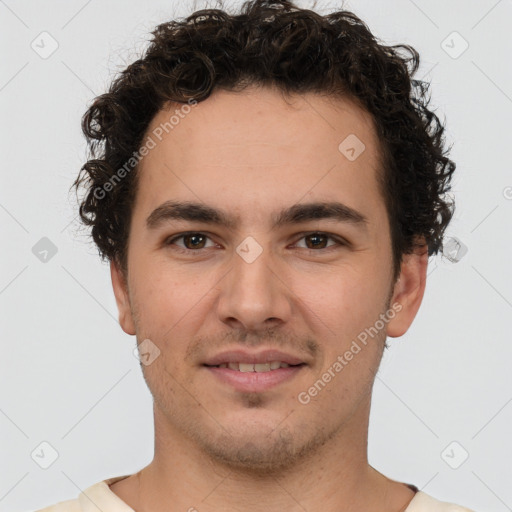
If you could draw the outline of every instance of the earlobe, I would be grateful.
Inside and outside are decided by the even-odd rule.
[[[390,337],[398,337],[403,335],[408,330],[414,319],[421,304],[424,294],[426,283],[426,278],[428,259],[428,251],[426,245],[417,249],[412,253],[403,255],[400,273],[395,285],[390,305],[391,308],[395,304],[400,304],[399,312],[388,322],[387,329],[387,335]]]
[[[115,261],[111,261],[110,266],[112,284],[119,314],[119,322],[124,332],[130,335],[135,335],[135,327],[132,315],[128,292],[127,284],[124,276],[118,265]]]

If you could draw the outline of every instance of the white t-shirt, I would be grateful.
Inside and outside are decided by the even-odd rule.
[[[134,510],[118,497],[108,486],[131,475],[125,475],[117,477],[113,477],[97,483],[87,488],[76,499],[64,501],[34,512],[98,512],[99,509],[103,512],[134,512]],[[404,512],[474,512],[469,509],[453,504],[439,501],[422,491],[418,491]]]

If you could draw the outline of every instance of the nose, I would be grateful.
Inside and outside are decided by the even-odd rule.
[[[217,308],[218,316],[222,322],[234,329],[242,329],[250,331],[259,331],[279,326],[289,321],[292,313],[292,292],[286,284],[286,278],[284,274],[279,275],[277,265],[273,260],[269,249],[265,248],[253,261],[244,258],[237,253],[233,253],[233,267],[221,282]]]

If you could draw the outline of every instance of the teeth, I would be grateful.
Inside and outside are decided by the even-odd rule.
[[[289,367],[290,365],[286,363],[278,361],[271,361],[273,362],[251,364],[249,363],[237,363],[233,362],[227,363],[223,363],[218,365],[219,368],[227,368],[238,371],[243,372],[266,372],[277,369]]]

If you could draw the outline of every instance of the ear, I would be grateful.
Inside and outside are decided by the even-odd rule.
[[[396,308],[397,314],[388,322],[387,329],[387,335],[390,337],[398,337],[403,335],[408,330],[414,319],[421,304],[424,294],[426,283],[426,277],[428,261],[428,249],[426,245],[416,248],[412,254],[404,254],[402,260],[400,273],[395,284],[393,293],[390,305],[396,304],[400,304],[401,309]]]
[[[110,264],[111,278],[115,297],[119,314],[119,322],[124,332],[130,335],[135,335],[135,327],[133,319],[129,300],[128,289],[125,277],[116,262],[113,259]]]

